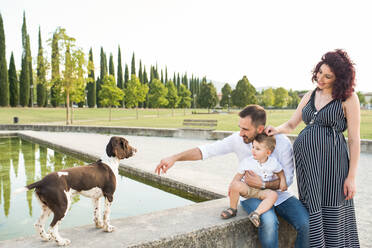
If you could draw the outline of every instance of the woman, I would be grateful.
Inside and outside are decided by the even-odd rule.
[[[309,219],[310,229],[309,238],[311,247],[359,247],[353,199],[356,192],[355,180],[360,151],[360,107],[358,97],[354,92],[355,80],[355,70],[353,64],[345,51],[341,50],[335,50],[324,55],[313,71],[312,81],[318,85],[315,90],[309,92],[303,97],[291,119],[277,127],[268,127],[265,132],[270,136],[279,133],[289,133],[295,129],[299,123],[303,120],[307,126],[301,132],[293,145],[296,167],[299,194],[299,198],[309,211]],[[348,148],[342,133],[348,129]]]

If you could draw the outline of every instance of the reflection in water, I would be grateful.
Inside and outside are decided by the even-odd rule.
[[[24,186],[32,183],[42,178],[47,174],[53,171],[58,171],[65,168],[83,165],[84,162],[49,149],[45,147],[23,140],[17,137],[10,138],[0,138],[0,149],[1,153],[0,160],[0,194],[0,205],[3,205],[4,215],[8,217],[10,208],[11,196],[11,167],[16,179],[19,177],[19,173],[25,173],[26,180]],[[33,190],[31,190],[26,192],[26,199],[28,207],[28,212],[31,217],[33,214]],[[19,162],[23,162],[21,166]],[[77,201],[75,197],[74,202]]]
[[[2,199],[4,207],[4,212],[5,216],[8,216],[9,212],[10,204],[10,200],[11,188],[9,183],[10,179],[11,157],[11,147],[10,138],[6,138],[0,142],[0,150],[4,151],[4,155],[2,157],[1,155],[0,171]]]
[[[42,178],[46,175],[51,172],[51,167],[47,167],[47,158],[48,160],[47,153],[47,149],[48,148],[40,146],[42,147],[39,147],[39,159],[41,174],[41,178],[38,178],[38,180]]]
[[[25,160],[26,180],[26,185],[28,185],[34,182],[35,174],[35,144],[23,145],[24,141],[22,141],[22,144],[21,149],[23,154],[24,162]],[[32,216],[32,203],[33,191],[28,191],[26,192],[27,196],[27,200],[29,212],[29,215]]]

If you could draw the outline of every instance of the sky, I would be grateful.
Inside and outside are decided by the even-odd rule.
[[[355,64],[356,69],[357,91],[372,92],[372,34],[371,30],[372,18],[370,12],[369,1],[321,0],[306,1],[302,0],[264,0],[260,1],[242,0],[117,0],[66,0],[62,1],[44,0],[1,0],[0,9],[4,24],[7,59],[9,64],[11,51],[14,53],[17,70],[20,69],[22,49],[21,32],[24,10],[26,14],[27,30],[30,36],[33,61],[36,69],[36,59],[38,48],[38,31],[40,26],[45,51],[50,61],[50,49],[46,43],[58,26],[65,28],[68,35],[76,38],[76,44],[87,53],[92,46],[97,76],[99,72],[100,50],[102,46],[109,60],[109,53],[113,54],[116,72],[118,47],[120,45],[122,56],[122,64],[127,63],[130,70],[130,62],[134,51],[138,69],[139,58],[149,73],[150,65],[158,65],[158,69],[167,67],[169,76],[174,72],[185,73],[201,78],[205,76],[216,83],[218,90],[227,82],[233,87],[245,74],[253,87],[282,87],[295,90],[308,90],[314,88],[311,78],[311,72],[324,53],[338,48],[345,49]]]

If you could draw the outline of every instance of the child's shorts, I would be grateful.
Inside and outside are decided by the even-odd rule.
[[[258,189],[251,187],[247,185],[245,186],[247,186],[247,190],[246,194],[242,194],[241,196],[245,198],[256,198],[260,199],[262,198],[265,191],[269,191],[271,189]]]

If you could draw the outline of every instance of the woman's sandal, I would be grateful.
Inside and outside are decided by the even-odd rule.
[[[223,211],[222,210],[221,217],[223,219],[228,219],[236,216],[237,212],[237,209],[229,208],[227,209]]]
[[[255,211],[251,212],[248,216],[249,220],[252,222],[255,227],[259,227],[260,223],[260,215],[256,212]]]

